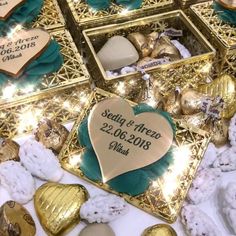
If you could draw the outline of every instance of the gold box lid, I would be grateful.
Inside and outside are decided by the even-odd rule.
[[[226,48],[228,49],[232,49],[236,48],[236,28],[229,24],[223,22],[217,15],[213,8],[213,1],[202,3],[201,3],[193,5],[190,7],[191,11],[195,14],[204,25],[207,29],[212,35],[217,40]]]

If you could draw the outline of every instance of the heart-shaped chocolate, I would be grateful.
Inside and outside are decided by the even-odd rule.
[[[67,184],[50,183],[46,183],[39,188],[36,192],[34,197],[34,201],[35,209],[39,218],[41,224],[46,231],[51,235],[56,235],[61,234],[74,226],[80,221],[79,213],[81,205],[86,201],[88,197],[88,193],[86,189],[82,185],[76,184]]]
[[[27,0],[0,0],[0,20],[8,18],[14,10],[16,8],[20,5],[26,1]]]
[[[129,103],[120,98],[111,98],[103,101],[94,106],[88,118],[88,128],[91,141],[99,162],[104,182],[105,182],[121,174],[150,165],[164,156],[169,149],[173,141],[173,131],[168,121],[162,116],[154,112],[146,112],[135,116]]]
[[[50,41],[50,35],[45,31],[41,29],[32,29],[30,30],[22,30],[18,31],[12,35],[6,37],[0,38],[0,71],[10,75],[10,76],[17,77],[30,62],[37,57],[40,56],[43,51],[47,46]]]

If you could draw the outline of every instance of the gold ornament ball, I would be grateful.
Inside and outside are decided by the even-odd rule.
[[[7,201],[1,206],[0,211],[0,235],[3,236],[11,236],[15,235],[30,236],[34,236],[36,233],[36,228],[35,223],[29,212],[21,205],[13,201]]]
[[[36,131],[35,136],[36,140],[40,142],[47,148],[51,149],[56,152],[59,153],[62,147],[68,136],[69,132],[64,126],[54,121],[46,119],[39,123]]]
[[[0,163],[6,161],[12,160],[16,161],[20,161],[19,156],[19,146],[15,141],[8,139],[0,138]]]
[[[174,229],[170,226],[166,224],[159,224],[152,226],[148,228],[143,232],[142,236],[177,236],[177,235]]]

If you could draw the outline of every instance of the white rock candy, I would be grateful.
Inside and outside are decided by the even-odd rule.
[[[218,168],[208,168],[206,169],[200,170],[197,174],[196,178],[193,181],[189,190],[187,197],[190,203],[193,204],[198,204],[207,200],[213,195],[217,187],[218,181],[221,175],[221,170]]]
[[[217,150],[214,144],[213,143],[209,143],[209,144],[206,150],[203,158],[198,170],[199,170],[210,167],[216,159],[217,157]]]
[[[47,180],[55,182],[59,181],[62,177],[63,175],[63,171],[61,168],[59,161],[52,151],[51,150],[46,148],[40,143],[32,139],[28,139],[23,145],[21,145],[19,153],[20,159],[25,168],[32,173],[32,175],[40,178],[44,180]]]
[[[24,204],[28,202],[32,199],[35,192],[35,183],[33,178],[31,174],[22,166],[20,162],[12,161],[7,161],[0,164],[0,182],[7,190],[11,196],[13,200],[19,203]]]
[[[202,211],[197,207],[193,205],[187,205],[182,208],[181,215],[181,220],[183,224],[185,227],[185,229],[190,236],[219,236],[222,234],[221,233],[216,225],[209,216]]]
[[[93,197],[92,197],[86,202],[82,205],[80,211],[80,215],[82,219],[86,219],[89,223],[95,223],[93,222],[102,223],[107,223],[114,220],[119,217],[122,216],[127,213],[128,209],[128,206],[124,199],[114,195],[97,195]]]
[[[232,228],[233,229],[235,234],[236,234],[236,182],[230,182],[225,189],[223,196],[223,211],[229,224]]]
[[[217,159],[214,162],[212,167],[219,168],[224,172],[236,170],[236,145],[234,148],[234,146],[227,149],[219,155]]]
[[[228,135],[230,143],[232,146],[236,146],[236,113],[231,119],[228,130]]]

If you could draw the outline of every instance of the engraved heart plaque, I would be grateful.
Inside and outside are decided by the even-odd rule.
[[[111,98],[102,101],[93,107],[88,119],[88,125],[89,135],[94,149],[99,162],[104,182],[105,182],[121,174],[144,167],[153,163],[162,158],[168,151],[173,141],[173,131],[168,121],[162,116],[153,112],[145,112],[135,116],[132,108],[127,102],[120,98]]]
[[[8,18],[14,10],[16,8],[20,5],[24,3],[27,0],[0,0],[0,17],[1,21],[3,18],[3,20]]]
[[[30,62],[37,57],[41,55],[41,54],[50,42],[50,35],[45,31],[41,29],[33,29],[29,30],[21,30],[17,32],[11,37],[6,37],[0,38],[0,72],[3,72],[13,77],[17,77]]]

